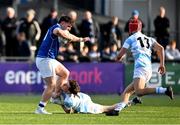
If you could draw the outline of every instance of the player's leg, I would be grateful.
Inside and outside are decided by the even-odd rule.
[[[131,85],[130,83],[123,92],[121,96],[122,96],[122,100],[124,103],[128,103],[129,101],[130,96],[135,92],[134,90],[134,86],[132,81]]]
[[[141,96],[151,94],[165,94],[171,98],[172,100],[173,98],[173,92],[171,87],[163,88],[164,87],[149,88],[145,88],[145,80],[142,78],[135,78],[134,81],[134,87],[136,95]]]
[[[46,87],[43,92],[41,101],[39,103],[37,110],[34,112],[37,114],[50,114],[52,113],[48,113],[44,108],[46,105],[48,101],[52,95],[52,93],[54,90],[56,83],[56,81],[54,77],[46,77],[48,78],[44,78],[44,82],[46,83]]]
[[[63,91],[66,91],[64,90],[68,91],[69,85],[68,80],[69,76],[69,72],[66,67],[61,64],[62,63],[56,62],[57,65],[55,69],[56,74],[58,77],[56,81],[56,85],[55,90],[53,94],[51,100],[50,98],[50,102],[55,104],[62,105],[62,100],[61,102],[60,95],[63,87]]]
[[[119,103],[117,105],[115,109],[116,111],[120,111],[125,108],[126,105],[128,104],[130,96],[134,93],[134,88],[133,83],[132,83],[128,85],[124,91],[121,96],[122,96],[122,101]]]
[[[110,106],[102,105],[102,113],[104,113],[114,110],[116,108],[117,104],[115,104]]]
[[[57,61],[57,65],[55,69],[56,75],[59,76],[56,82],[55,93],[54,97],[58,97],[59,96],[61,91],[61,87],[65,85],[63,84],[68,84],[68,80],[70,72],[69,71],[65,66],[58,62]]]
[[[122,94],[122,101],[120,103],[116,104],[114,109],[106,112],[106,115],[109,116],[116,116],[120,113],[118,112],[122,110],[125,108],[129,101],[130,96],[134,93],[134,88],[133,81],[132,83],[128,85]]]
[[[46,82],[46,87],[42,95],[42,101],[47,103],[51,96],[52,96],[52,92],[54,91],[56,84],[56,79],[53,77],[47,77],[49,78],[44,78],[45,84]]]
[[[110,116],[116,116],[120,113],[118,112],[122,110],[128,105],[129,102],[129,99],[132,94],[134,94],[135,90],[134,89],[134,80],[132,83],[128,85],[122,94],[122,102],[118,103],[115,108],[115,109],[105,113],[107,114],[105,115]]]

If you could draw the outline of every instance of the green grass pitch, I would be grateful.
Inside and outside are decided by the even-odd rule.
[[[171,101],[168,97],[164,96],[146,96],[142,98],[144,104],[129,107],[122,111],[119,116],[106,116],[103,114],[65,114],[62,109],[58,106],[53,104],[48,104],[46,109],[54,115],[37,115],[33,113],[40,99],[40,95],[0,95],[0,124],[180,124],[180,95],[175,95],[175,100]],[[91,95],[93,101],[102,104],[109,105],[115,103],[119,101],[119,96],[115,95]]]

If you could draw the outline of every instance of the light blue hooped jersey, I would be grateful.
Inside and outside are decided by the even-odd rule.
[[[53,35],[53,30],[57,28],[60,28],[61,29],[60,23],[59,25],[58,23],[49,28],[43,40],[38,52],[37,57],[46,58],[50,58],[55,59],[58,54],[61,40],[57,38],[59,37],[58,36],[54,34]]]
[[[147,69],[147,70],[152,68],[151,63],[151,57],[152,49],[153,45],[157,42],[156,41],[154,38],[150,37],[149,37],[145,35],[140,32],[137,32],[127,38],[124,43],[123,46],[123,48],[130,49],[134,58],[135,62],[135,66],[134,67],[135,69],[139,68],[143,68]]]
[[[86,94],[79,92],[76,96],[72,94],[71,94],[64,99],[64,104],[67,109],[70,109],[71,108],[77,111],[78,112],[84,113],[88,113],[91,112],[89,108],[89,104],[90,105],[93,103],[90,97],[91,96],[89,96]]]

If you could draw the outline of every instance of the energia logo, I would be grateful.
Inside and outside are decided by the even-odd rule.
[[[41,84],[42,82],[41,76],[39,72],[33,71],[26,71],[28,72],[24,71],[21,70],[17,71],[10,70],[5,73],[5,77],[3,78],[5,78],[5,82],[10,85],[17,84],[27,84],[31,85],[36,84]]]

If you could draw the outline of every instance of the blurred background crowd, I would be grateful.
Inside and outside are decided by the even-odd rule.
[[[128,35],[128,26],[129,20],[120,19],[117,15],[106,16],[106,15],[96,13],[92,10],[90,5],[85,8],[80,10],[76,7],[73,7],[73,3],[69,2],[65,3],[61,0],[39,0],[38,2],[34,0],[13,0],[15,1],[8,0],[8,2],[1,2],[0,23],[0,55],[1,61],[34,61],[37,51],[49,27],[57,23],[60,16],[63,15],[67,15],[71,17],[74,23],[70,32],[76,36],[89,37],[91,38],[89,42],[83,43],[71,43],[63,45],[59,48],[59,54],[57,59],[62,62],[95,62],[93,63],[102,62],[114,62],[125,39]],[[176,45],[178,41],[170,36],[170,19],[166,15],[166,9],[164,6],[160,6],[156,9],[159,9],[159,13],[156,13],[156,16],[153,21],[154,32],[148,32],[144,27],[150,27],[141,19],[141,15],[142,11],[137,8],[132,9],[131,14],[128,15],[130,20],[132,18],[137,18],[141,20],[143,25],[143,32],[148,35],[152,36],[164,47],[165,51],[166,61],[180,61],[180,54],[179,49]],[[128,62],[133,60],[131,54],[127,54],[125,61]],[[156,53],[153,52],[153,56],[152,61],[158,61]],[[46,6],[46,11],[44,11],[39,9],[42,5]],[[19,7],[20,5],[24,5],[24,7]]]

